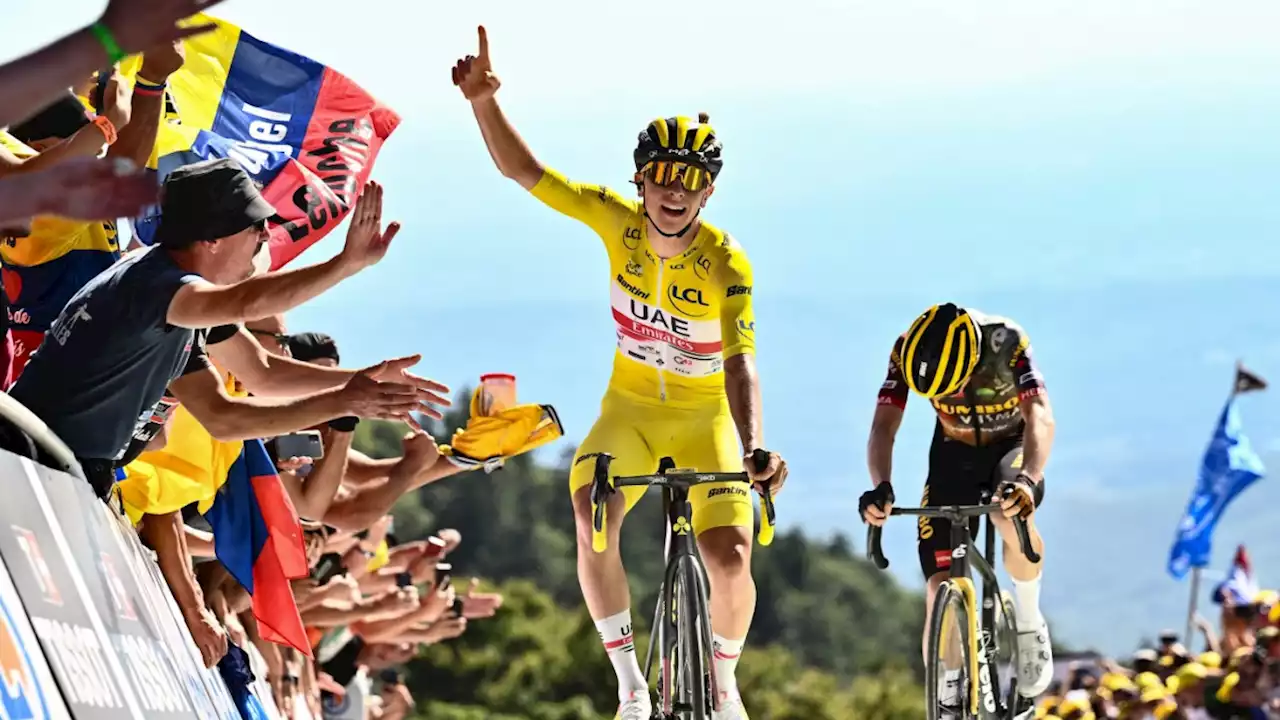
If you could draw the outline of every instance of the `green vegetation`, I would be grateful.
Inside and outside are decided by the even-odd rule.
[[[460,530],[464,543],[449,558],[460,578],[473,574],[499,586],[506,602],[496,618],[474,622],[461,639],[430,648],[408,667],[408,684],[419,704],[419,716],[436,720],[580,720],[612,717],[616,704],[613,674],[577,588],[573,519],[568,498],[568,456],[552,467],[521,456],[489,476],[477,471],[442,481],[402,500],[395,510],[398,536],[416,539],[445,526]],[[845,537],[819,543],[793,531],[778,534],[771,546],[754,548],[753,571],[758,586],[758,607],[739,672],[739,684],[752,717],[776,720],[905,720],[923,715],[920,651],[923,601],[856,555]],[[623,533],[623,556],[631,578],[638,651],[644,653],[662,565],[662,524],[660,503],[655,490],[629,517]],[[356,446],[375,457],[398,456],[403,426],[368,421],[359,425]],[[447,439],[466,417],[453,414],[432,434]],[[454,403],[464,414],[468,402]]]

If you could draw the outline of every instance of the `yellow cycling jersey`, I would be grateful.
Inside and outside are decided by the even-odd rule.
[[[590,226],[604,241],[610,264],[610,300],[617,333],[617,347],[609,389],[637,399],[695,407],[724,400],[723,361],[737,354],[754,352],[754,321],[751,304],[752,272],[745,252],[730,235],[704,222],[686,252],[663,261],[649,245],[644,210],[639,200],[629,200],[607,187],[572,182],[548,168],[530,193],[547,205]]]

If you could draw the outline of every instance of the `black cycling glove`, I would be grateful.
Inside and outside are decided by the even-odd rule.
[[[871,490],[865,492],[860,496],[859,503],[859,514],[865,522],[865,512],[868,507],[873,505],[882,511],[886,504],[892,504],[895,500],[893,490],[890,482],[882,482]]]
[[[1017,516],[1024,519],[1030,516],[1039,503],[1041,496],[1038,483],[1024,473],[1020,473],[1012,480],[1002,481],[997,489],[997,496],[1001,501],[1014,496],[1017,509]]]

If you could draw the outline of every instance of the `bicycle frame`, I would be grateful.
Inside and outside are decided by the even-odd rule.
[[[950,522],[951,561],[947,577],[962,590],[968,612],[970,652],[969,676],[977,682],[970,687],[970,714],[977,715],[980,709],[992,718],[1013,717],[1013,708],[1006,707],[999,692],[1000,684],[999,670],[996,664],[996,646],[992,636],[995,626],[995,610],[1000,598],[998,580],[989,558],[994,558],[996,531],[987,514],[1000,511],[1000,504],[988,504],[992,495],[984,491],[980,505],[913,508],[891,508],[890,515],[907,515],[942,518]],[[869,526],[868,531],[867,550],[869,559],[880,569],[886,569],[889,564],[881,548],[881,527]],[[1033,562],[1040,562],[1040,557],[1032,547],[1026,521],[1015,517],[1014,524],[1021,551]],[[969,521],[976,516],[985,524],[984,548],[982,553],[970,552],[974,539],[969,530]],[[983,578],[982,607],[978,608],[977,593],[970,575],[974,569]],[[1011,680],[1011,690],[1016,691],[1016,674]]]
[[[996,549],[996,532],[989,518],[982,518],[983,532],[983,553],[970,553],[974,538],[970,535],[967,518],[955,517],[950,524],[951,565],[949,579],[959,581],[966,598],[971,619],[979,619],[975,628],[971,626],[970,639],[971,677],[975,678],[977,692],[970,695],[971,711],[976,714],[979,707],[993,718],[1008,717],[1009,713],[999,691],[1001,683],[992,633],[995,626],[995,610],[999,595],[998,577],[988,558],[994,558]],[[982,578],[981,609],[976,606],[976,595],[971,576],[971,569]]]
[[[602,552],[608,544],[605,530],[607,498],[618,488],[662,486],[666,527],[664,554],[666,564],[662,588],[659,594],[652,627],[657,637],[651,634],[645,659],[645,674],[647,682],[652,675],[654,648],[658,648],[662,655],[660,713],[667,718],[677,711],[695,710],[695,707],[675,707],[673,692],[675,668],[671,664],[672,651],[689,652],[696,639],[682,636],[679,630],[675,592],[681,580],[680,576],[687,560],[697,571],[694,588],[684,588],[685,593],[697,593],[691,603],[699,614],[695,652],[713,652],[708,600],[709,580],[698,550],[692,522],[692,505],[689,499],[689,488],[698,484],[722,482],[751,483],[747,473],[704,473],[676,469],[673,457],[661,457],[656,475],[609,478],[609,467],[612,457],[606,452],[580,457],[578,462],[595,456],[596,463],[591,492],[593,515],[593,551]],[[763,510],[759,539],[762,545],[769,545],[772,539],[775,515],[771,494],[766,484],[762,497]],[[718,709],[719,696],[714,673],[707,666],[704,670],[712,710]],[[769,453],[757,449],[753,455],[755,466],[761,470],[768,465]]]
[[[675,711],[672,689],[674,685],[674,670],[669,663],[679,640],[678,633],[668,631],[675,628],[675,616],[663,618],[675,607],[674,592],[682,558],[690,558],[701,575],[704,588],[709,588],[709,581],[691,528],[692,506],[689,500],[689,487],[681,484],[662,484],[662,491],[666,531],[664,546],[665,567],[663,584],[655,607],[654,617],[644,665],[646,682],[651,681],[655,646],[662,657],[660,709],[665,716]],[[710,672],[710,695],[714,709],[718,709],[718,690],[714,674]],[[660,460],[658,475],[664,475],[674,468],[674,460],[665,456]],[[706,646],[711,647],[709,624],[703,623]],[[627,485],[624,479],[619,485]]]

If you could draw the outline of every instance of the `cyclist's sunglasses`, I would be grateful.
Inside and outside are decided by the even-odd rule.
[[[709,173],[702,167],[681,162],[663,161],[656,161],[646,164],[637,175],[647,177],[656,184],[662,186],[669,186],[679,181],[687,191],[694,192],[711,183]]]

